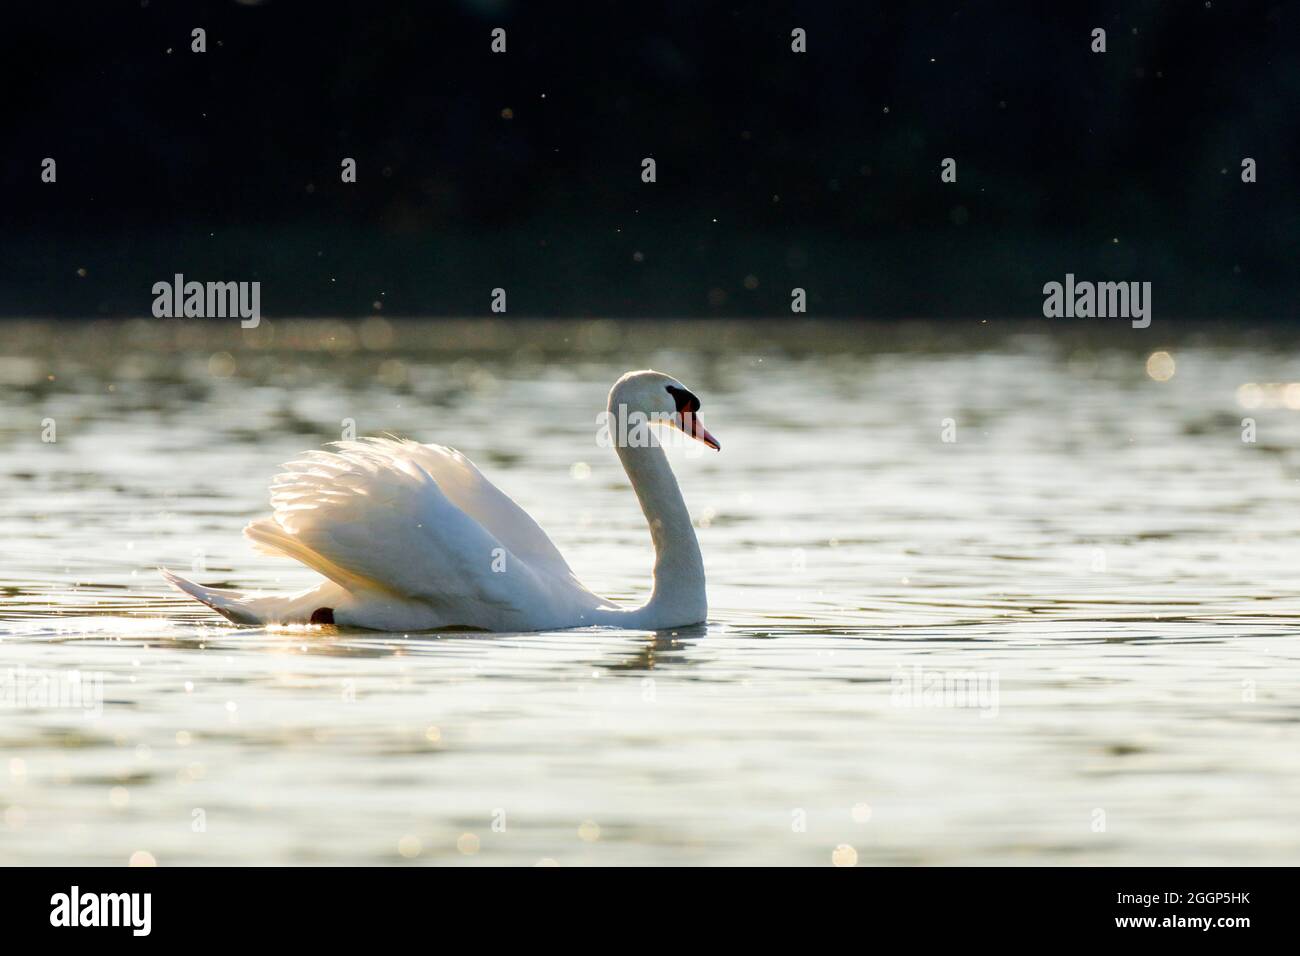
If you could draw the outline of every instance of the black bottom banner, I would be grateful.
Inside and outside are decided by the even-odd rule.
[[[842,919],[861,930],[921,927],[928,945],[946,939],[970,941],[972,932],[995,934],[998,940],[1105,937],[1142,943],[1198,937],[1227,946],[1278,938],[1289,928],[1294,871],[1283,869],[876,869],[834,874],[824,884],[805,873],[790,885],[771,872],[749,885],[750,870],[729,876],[729,892],[718,893],[717,873],[626,871],[587,885],[590,873],[555,874],[518,884],[482,873],[420,868],[382,869],[308,868],[121,869],[34,868],[5,870],[2,895],[8,941],[76,935],[79,942],[145,940],[222,942],[371,943],[418,928],[488,933],[483,942],[497,941],[506,926],[535,934],[534,943],[567,931],[588,939],[628,930],[627,915],[635,906],[644,922],[662,907],[665,922],[687,901],[695,911],[692,924],[713,923],[733,941],[738,912],[761,913],[751,926],[769,933],[773,921],[825,932]]]

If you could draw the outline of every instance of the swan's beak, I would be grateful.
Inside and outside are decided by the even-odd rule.
[[[678,414],[681,430],[690,436],[700,441],[707,446],[720,452],[721,446],[717,439],[709,433],[696,414],[688,411]]]

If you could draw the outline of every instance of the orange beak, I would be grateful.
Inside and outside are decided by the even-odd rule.
[[[714,450],[721,451],[721,446],[717,439],[709,433],[695,413],[687,411],[679,414],[682,431]]]

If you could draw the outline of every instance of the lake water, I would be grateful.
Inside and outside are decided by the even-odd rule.
[[[269,322],[248,333],[217,320],[0,324],[0,812],[0,863],[831,864],[1281,864],[1300,860],[1300,384],[1300,347],[1220,330],[1173,334],[1084,320],[1014,326],[410,322]],[[596,444],[596,418],[617,375],[646,365],[672,373],[697,392],[723,453],[671,453],[702,542],[712,603],[709,625],[670,633],[583,631],[517,635],[414,635],[235,627],[166,586],[153,569],[165,564],[210,585],[291,590],[313,582],[312,571],[250,550],[239,529],[267,509],[267,483],[279,463],[339,436],[350,418],[359,435],[389,432],[457,446],[541,522],[588,586],[629,603],[645,598],[652,559],[647,531],[613,452]]]

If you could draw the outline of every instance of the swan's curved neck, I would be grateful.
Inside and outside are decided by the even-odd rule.
[[[695,531],[679,487],[657,438],[652,431],[649,444],[616,443],[616,451],[632,485],[649,526],[655,552],[653,593],[648,603],[640,608],[626,613],[632,626],[655,628],[683,626],[704,622],[708,614],[703,562]]]

